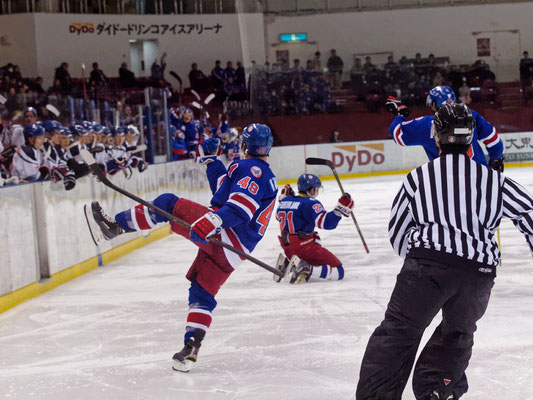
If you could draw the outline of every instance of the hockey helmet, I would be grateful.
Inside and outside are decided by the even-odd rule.
[[[100,124],[93,124],[92,130],[97,133],[104,133],[104,127]]]
[[[426,100],[426,105],[431,106],[434,102],[437,109],[445,104],[449,104],[454,103],[456,98],[453,90],[448,86],[437,86],[430,90]]]
[[[47,120],[42,123],[42,127],[43,127],[46,133],[52,133],[52,134],[56,132],[61,131],[62,127],[62,126],[58,121],[52,120]]]
[[[113,136],[114,137],[118,135],[123,136],[126,134],[126,128],[123,126],[118,126],[114,129]]]
[[[45,131],[41,125],[36,124],[32,124],[25,127],[23,131],[24,137],[27,142],[29,138],[35,137],[33,138],[40,136],[45,135]]]
[[[82,121],[81,124],[87,131],[93,131],[94,129],[94,124],[92,122],[88,121]]]
[[[320,188],[322,185],[320,180],[317,175],[309,174],[302,174],[298,179],[297,183],[298,191],[306,193],[311,189],[315,188],[316,189]]]
[[[476,124],[475,120],[471,111],[465,104],[446,104],[437,110],[432,125],[431,132],[432,136],[439,144],[446,145],[469,145],[472,143],[473,135]]]
[[[272,133],[270,129],[267,125],[254,123],[246,127],[243,131],[242,136],[242,140],[246,145],[246,150],[249,154],[261,156],[265,156],[269,154],[270,151],[273,144],[273,138]]]
[[[80,124],[75,124],[70,127],[70,129],[71,133],[75,136],[86,136],[88,135],[88,131],[84,128],[84,126]]]

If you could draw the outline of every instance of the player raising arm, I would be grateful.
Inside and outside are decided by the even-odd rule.
[[[406,118],[409,114],[409,109],[398,100],[390,96],[385,104],[385,109],[396,116],[389,127],[389,132],[394,141],[401,146],[412,146],[419,145],[423,147],[430,161],[438,157],[439,153],[431,134],[431,128],[434,116],[426,116],[410,120]],[[489,123],[479,114],[471,109],[476,125],[472,144],[468,155],[476,162],[490,167],[501,172],[504,170],[503,145],[494,126]],[[449,86],[437,86],[429,92],[426,103],[434,113],[443,105],[455,103],[455,94]],[[488,164],[479,142],[483,143],[486,147],[489,157]]]
[[[196,361],[199,349],[212,320],[212,314],[217,304],[215,297],[222,285],[243,260],[238,255],[206,240],[212,235],[246,253],[252,252],[265,233],[271,216],[277,194],[277,187],[275,177],[266,161],[273,142],[273,138],[269,127],[261,124],[253,124],[244,129],[242,149],[245,159],[230,164],[228,170],[216,156],[219,140],[214,138],[208,139],[199,146],[201,156],[198,161],[207,165],[207,175],[213,195],[210,208],[169,193],[158,196],[152,203],[193,226],[189,230],[174,222],[170,223],[172,231],[192,240],[199,248],[197,255],[186,276],[191,282],[189,293],[189,305],[183,349],[173,356],[173,370],[189,372],[192,362]],[[142,205],[138,205],[129,210],[120,212],[112,219],[106,216],[97,202],[93,202],[92,207],[94,219],[107,239],[111,239],[117,235],[126,232],[152,228],[158,223],[170,221],[166,218],[151,211]]]
[[[276,217],[280,223],[281,233],[279,239],[285,255],[281,254],[278,259],[277,268],[285,272],[291,284],[299,284],[313,277],[331,280],[341,280],[344,276],[344,271],[341,261],[328,250],[321,246],[319,236],[315,228],[331,230],[336,228],[342,216],[349,216],[354,204],[349,194],[343,195],[339,200],[337,205],[333,211],[327,212],[322,205],[316,198],[322,181],[316,176],[311,174],[304,174],[299,177],[297,184],[299,193],[295,194],[290,185],[286,185],[281,191],[280,202]],[[282,280],[275,274],[273,279],[278,282]]]

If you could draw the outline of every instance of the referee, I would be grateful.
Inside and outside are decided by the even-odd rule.
[[[442,320],[416,362],[413,379],[413,390],[417,400],[457,400],[467,391],[468,387],[465,371],[471,356],[476,323],[486,311],[500,256],[495,234],[503,216],[509,218],[524,235],[533,252],[533,196],[517,183],[498,172],[471,160],[467,155],[472,140],[475,123],[472,113],[465,105],[447,103],[436,112],[432,132],[441,156],[412,171],[407,176],[393,203],[389,226],[389,235],[392,246],[399,255],[406,258],[394,289],[382,323],[370,337],[362,363],[356,396],[356,400],[400,400],[409,376],[422,335],[435,316],[442,310]]]

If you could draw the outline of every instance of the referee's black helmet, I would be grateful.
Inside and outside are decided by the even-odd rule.
[[[471,145],[476,124],[472,111],[465,104],[446,104],[442,106],[436,111],[431,130],[432,136],[440,145]]]

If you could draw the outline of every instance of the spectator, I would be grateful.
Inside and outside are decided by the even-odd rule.
[[[303,69],[302,68],[300,64],[300,60],[295,58],[293,62],[294,64],[291,70],[293,72],[299,72]]]
[[[436,64],[435,58],[434,54],[430,53],[432,54],[429,54],[428,59],[426,63],[427,65],[431,66],[435,66]]]
[[[337,130],[333,130],[330,138],[330,142],[333,143],[338,143],[343,142],[340,138],[340,132]]]
[[[134,115],[133,114],[132,109],[130,105],[124,105],[122,112],[120,116],[120,125],[126,126],[131,125],[136,125],[136,119]]]
[[[522,83],[527,82],[530,80],[529,71],[529,66],[533,64],[533,59],[529,58],[529,54],[527,50],[523,52],[523,57],[520,61],[519,69],[520,73],[520,79]]]
[[[215,67],[212,69],[211,74],[211,78],[213,82],[215,87],[218,89],[222,88],[224,83],[224,71],[221,67],[221,61],[216,59],[215,63]]]
[[[156,81],[163,80],[164,80],[164,72],[166,68],[165,57],[166,59],[166,52],[164,52],[161,58],[160,63],[158,65],[157,60],[153,62],[153,63],[151,67],[151,78]]]
[[[237,68],[235,71],[235,83],[240,89],[243,93],[246,89],[246,83],[245,70],[241,62],[239,62],[241,61],[237,62]]]
[[[191,66],[191,70],[188,75],[191,89],[197,91],[203,91],[206,86],[207,82],[207,78],[202,71],[198,69],[197,63],[193,63]]]
[[[228,61],[227,64],[225,71],[224,69],[224,74],[225,80],[226,80],[231,77],[234,81],[236,77],[234,68],[231,61]]]
[[[359,96],[363,94],[364,79],[363,74],[363,67],[361,61],[361,59],[356,57],[352,66],[350,70],[350,77],[353,91]]]
[[[327,62],[328,72],[330,83],[333,89],[339,89],[342,83],[343,61],[340,57],[336,55],[336,50],[332,49],[330,53],[330,57]]]
[[[421,57],[421,53],[416,53],[415,56],[415,60],[414,58],[413,65],[416,67],[423,66],[425,63],[423,59]]]
[[[466,78],[463,78],[462,85],[459,89],[459,102],[467,105],[470,104],[472,100],[470,96],[470,92],[471,90],[469,86],[468,87]]]
[[[387,57],[387,62],[384,66],[385,70],[395,70],[398,68],[398,64],[394,62],[393,56],[391,55]]]
[[[135,87],[136,83],[136,81],[134,73],[128,69],[128,65],[124,61],[119,69],[119,81],[122,87],[127,88]]]
[[[69,73],[68,68],[68,63],[64,62],[62,63],[61,63],[60,67],[56,68],[55,73],[54,80],[59,80],[60,84],[61,92],[64,93],[68,93],[71,91],[72,87],[72,80]]]
[[[107,82],[107,78],[101,69],[99,69],[98,63],[94,62],[92,65],[92,70],[90,74],[89,82],[89,86],[94,88],[97,87],[103,87],[105,86]]]
[[[321,57],[321,53],[318,51],[317,50],[314,54],[314,57],[311,61],[311,68],[314,70],[318,71],[322,71],[322,67],[320,57]]]
[[[433,87],[440,86],[444,85],[446,82],[441,72],[439,70],[435,75],[433,79]]]
[[[368,72],[376,68],[374,64],[372,64],[370,55],[369,57],[368,55],[366,58],[365,56],[365,62],[363,65],[363,71]]]
[[[53,84],[47,91],[47,95],[50,96],[57,96],[61,95],[61,82],[57,79],[55,79]]]

